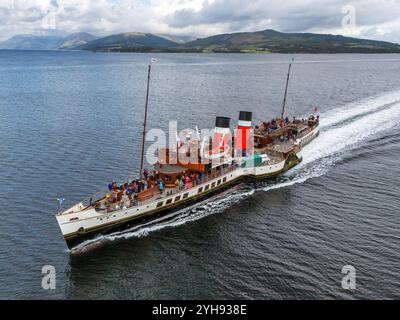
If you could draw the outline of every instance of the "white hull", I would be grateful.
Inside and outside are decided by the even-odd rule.
[[[99,213],[93,208],[81,211],[83,205],[79,204],[75,207],[80,211],[67,213],[56,216],[59,225],[64,236],[74,235],[80,230],[84,231],[112,224],[116,224],[124,220],[132,220],[147,213],[169,206],[175,206],[186,201],[219,188],[223,185],[228,184],[233,181],[246,176],[262,176],[273,175],[280,172],[284,169],[285,160],[277,164],[257,167],[258,168],[239,168],[217,178],[191,188],[182,191],[171,196],[163,197],[160,200],[154,199],[150,202],[124,209],[117,210],[107,213]]]

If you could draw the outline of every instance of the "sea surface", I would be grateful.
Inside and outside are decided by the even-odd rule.
[[[157,54],[121,54],[113,53],[0,51],[0,299],[7,299],[317,299],[400,299],[400,55],[345,55]],[[299,117],[308,116],[316,105],[321,117],[321,135],[304,149],[304,162],[279,178],[263,182],[243,184],[231,191],[162,220],[119,234],[108,236],[73,253],[67,250],[55,218],[57,198],[64,197],[66,207],[105,187],[113,179],[122,180],[138,173],[147,65],[152,57],[158,60],[153,66],[148,120],[149,128],[168,128],[168,120],[177,120],[180,129],[188,127],[212,128],[216,116],[230,116],[235,127],[239,110],[253,111],[256,124],[280,114],[288,64],[295,57],[287,102],[287,114]],[[56,271],[56,290],[42,289],[42,268],[46,265],[54,266]],[[342,267],[351,264],[356,270],[356,289],[342,289]]]

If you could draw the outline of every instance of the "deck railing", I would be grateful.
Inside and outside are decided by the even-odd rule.
[[[233,165],[231,166],[212,173],[208,174],[201,178],[197,180],[192,181],[191,183],[164,190],[158,197],[155,194],[147,199],[140,201],[136,199],[126,199],[100,207],[101,208],[95,208],[99,211],[111,212],[116,211],[122,209],[127,209],[132,207],[144,205],[145,204],[156,200],[160,200],[191,189],[193,188],[207,183],[233,171],[239,166],[237,165]]]

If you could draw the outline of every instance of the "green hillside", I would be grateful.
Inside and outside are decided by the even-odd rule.
[[[119,52],[128,51],[142,51],[146,52],[151,51],[161,51],[166,50],[177,46],[177,43],[162,37],[147,33],[143,33],[131,32],[108,36],[103,38],[97,39],[85,45],[78,47],[77,49],[89,50],[94,51],[121,51]]]
[[[272,30],[263,30],[265,31],[225,34],[210,37],[189,42],[183,46],[187,49],[195,49],[200,51],[223,52],[264,52],[287,53],[400,53],[400,45],[387,42],[359,39],[335,35],[330,35],[306,33],[283,33]]]

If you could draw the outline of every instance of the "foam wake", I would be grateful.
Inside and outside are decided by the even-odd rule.
[[[297,184],[303,183],[309,179],[321,176],[327,172],[333,166],[351,152],[351,150],[367,143],[372,138],[398,126],[400,118],[400,91],[395,91],[372,97],[337,108],[321,114],[321,129],[320,136],[303,149],[303,162],[280,178],[278,182],[274,183],[267,182],[257,186],[240,186],[214,198],[176,212],[154,221],[138,226],[126,231],[104,236],[81,244],[75,250],[103,240],[113,241],[122,238],[143,237],[152,232],[165,228],[174,227],[200,219],[210,215],[222,212],[233,205],[257,192],[283,188]]]
[[[302,183],[312,178],[318,177],[324,174],[334,165],[344,157],[350,153],[352,149],[359,147],[367,143],[372,138],[398,126],[400,118],[400,91],[396,91],[377,96],[372,97],[337,108],[331,110],[321,115],[321,129],[319,137],[303,149],[303,159],[302,163],[291,171],[284,175],[287,181],[262,188],[263,191],[290,186],[298,183]]]

